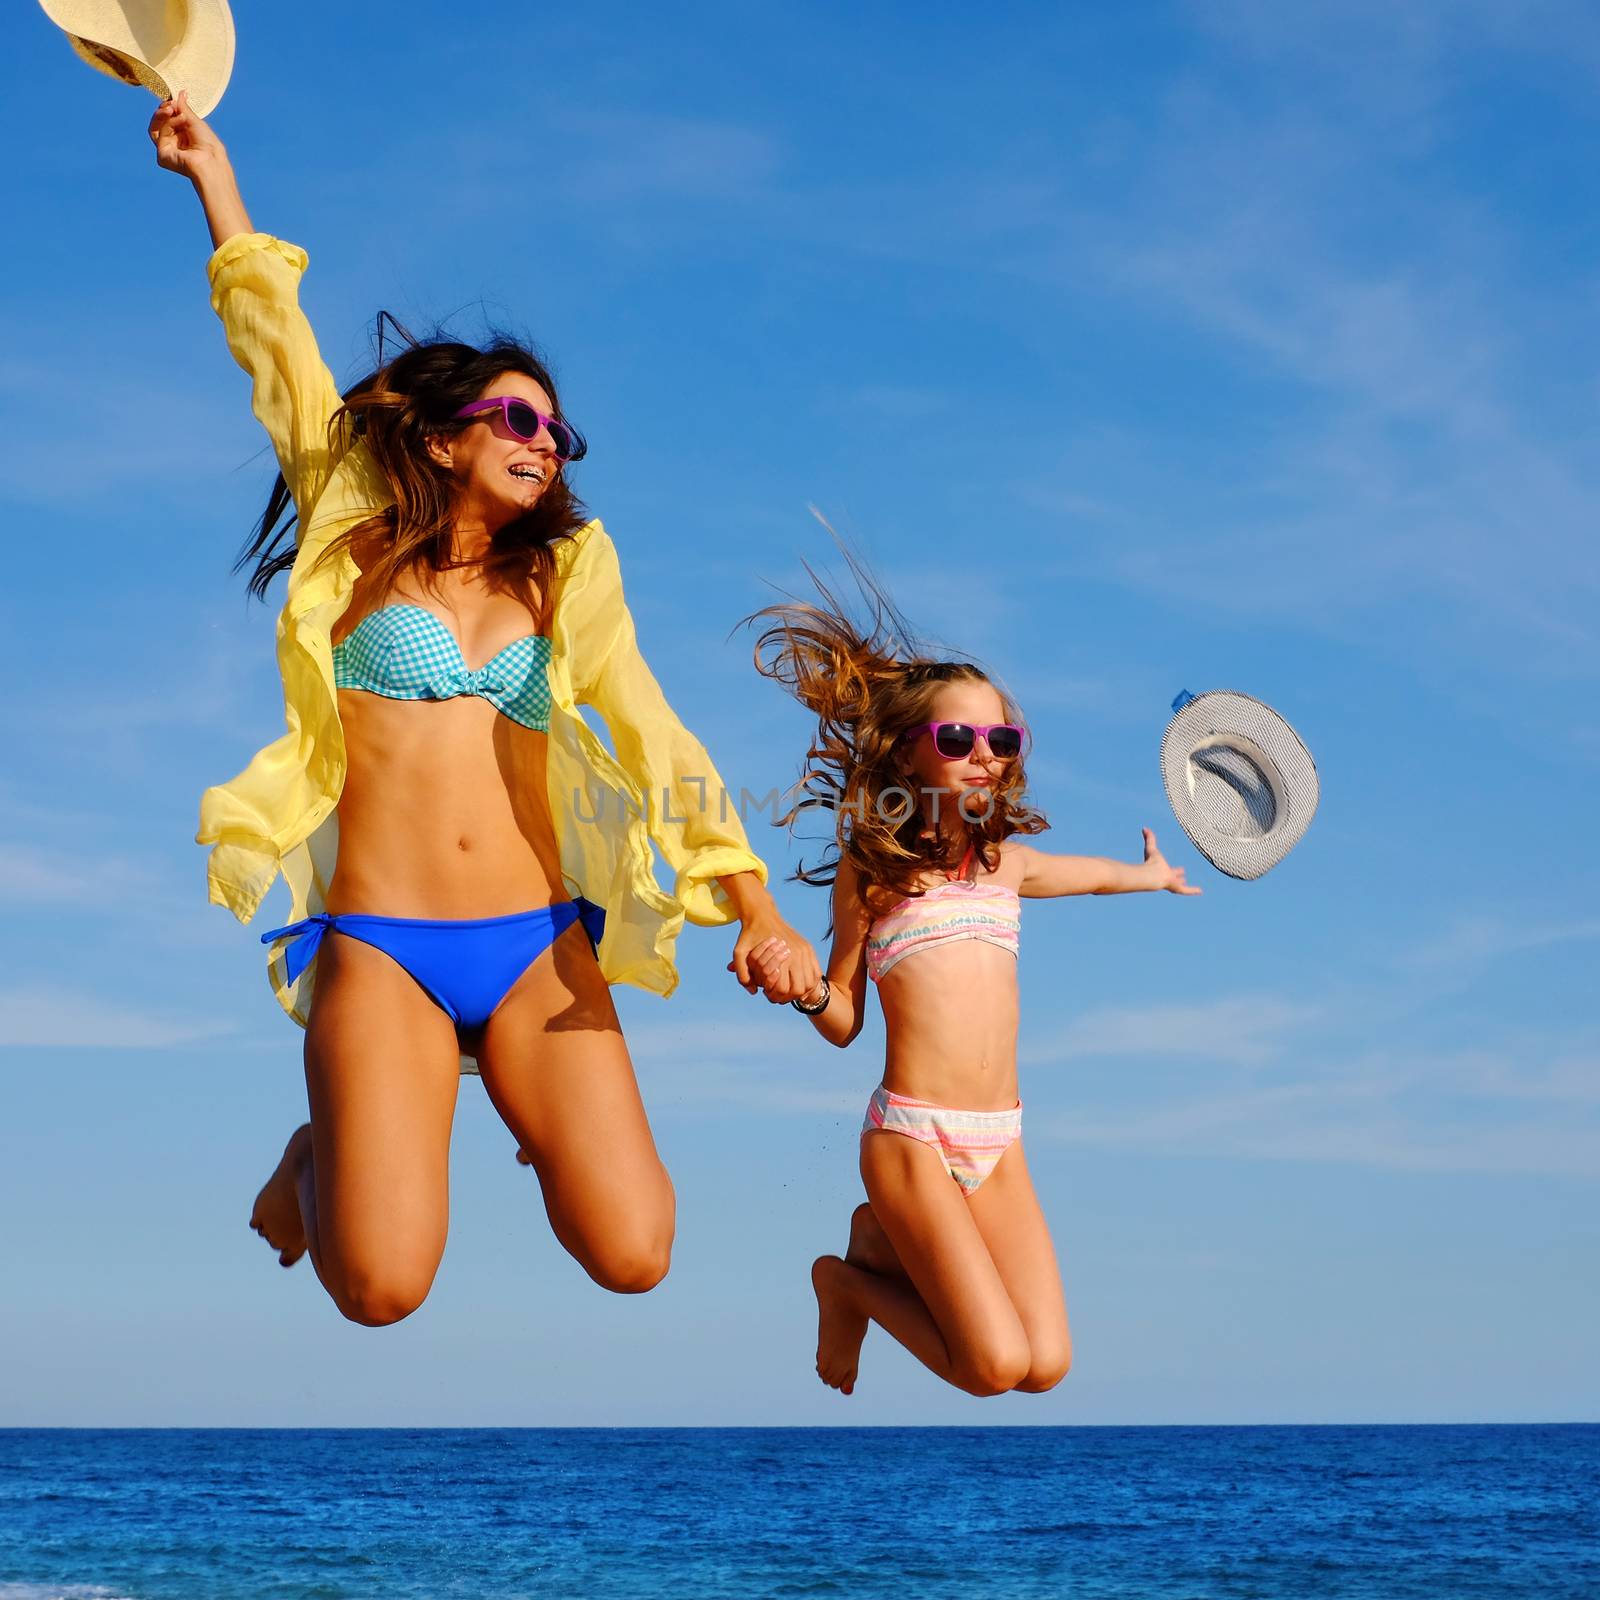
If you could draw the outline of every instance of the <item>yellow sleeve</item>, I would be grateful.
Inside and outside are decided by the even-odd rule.
[[[650,835],[675,875],[674,895],[691,923],[713,927],[734,921],[734,913],[716,878],[750,870],[766,884],[767,866],[749,847],[736,798],[729,796],[705,748],[679,721],[638,649],[633,620],[625,602],[614,546],[603,530],[595,528],[591,567],[583,586],[582,623],[576,631],[585,647],[574,663],[574,693],[579,702],[592,706],[605,719],[621,766],[637,786],[644,801]]]
[[[314,334],[298,303],[298,285],[308,259],[304,250],[264,233],[234,235],[215,251],[208,264],[212,306],[221,319],[230,353],[252,380],[252,410],[269,437],[299,514],[298,538],[338,459],[328,429],[342,402],[336,384],[322,360]]]

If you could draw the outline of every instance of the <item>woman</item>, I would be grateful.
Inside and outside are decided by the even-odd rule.
[[[287,1266],[305,1252],[343,1315],[372,1326],[404,1318],[427,1296],[447,1238],[447,1155],[462,1051],[475,1056],[490,1098],[537,1174],[555,1235],[597,1282],[621,1293],[647,1290],[667,1271],[674,1221],[673,1190],[654,1146],[607,985],[619,981],[670,994],[680,924],[741,922],[732,966],[749,990],[748,951],[771,938],[810,950],[782,921],[704,750],[678,723],[638,653],[611,542],[597,521],[585,521],[562,469],[584,452],[538,359],[503,340],[482,351],[448,341],[414,346],[340,397],[296,300],[304,252],[253,230],[222,143],[181,97],[159,107],[149,126],[159,164],[193,182],[212,230],[211,297],[283,472],[253,545],[256,591],[287,570],[289,591],[277,634],[289,729],[236,779],[203,797],[199,840],[211,844],[210,897],[249,921],[280,870],[294,895],[291,925],[270,934],[274,990],[304,1027],[310,1121],[293,1135],[251,1218]],[[615,760],[576,712],[581,701],[602,713],[616,748]],[[670,896],[653,879],[652,838],[677,875]],[[800,957],[792,987],[810,988],[820,969]]]

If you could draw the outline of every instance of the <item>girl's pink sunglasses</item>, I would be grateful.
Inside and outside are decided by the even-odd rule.
[[[963,759],[971,754],[979,738],[983,739],[991,755],[1000,760],[1012,759],[1021,754],[1026,732],[1021,726],[1010,724],[978,725],[955,722],[931,722],[908,730],[906,737],[915,738],[927,732],[932,735],[937,753],[945,759]]]

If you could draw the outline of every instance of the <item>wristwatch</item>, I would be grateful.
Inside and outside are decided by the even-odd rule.
[[[826,1010],[831,998],[831,986],[828,977],[824,974],[821,979],[822,989],[821,998],[808,1006],[802,999],[796,998],[790,1002],[791,1006],[805,1016],[816,1016]]]

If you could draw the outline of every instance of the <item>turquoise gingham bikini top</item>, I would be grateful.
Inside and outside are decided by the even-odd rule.
[[[392,604],[371,612],[332,651],[336,688],[359,689],[398,700],[442,700],[464,696],[482,697],[512,721],[533,730],[548,733],[551,704],[547,671],[552,645],[545,636],[529,635],[509,643],[479,669],[467,669],[462,651],[448,627],[427,608],[410,604]]]

